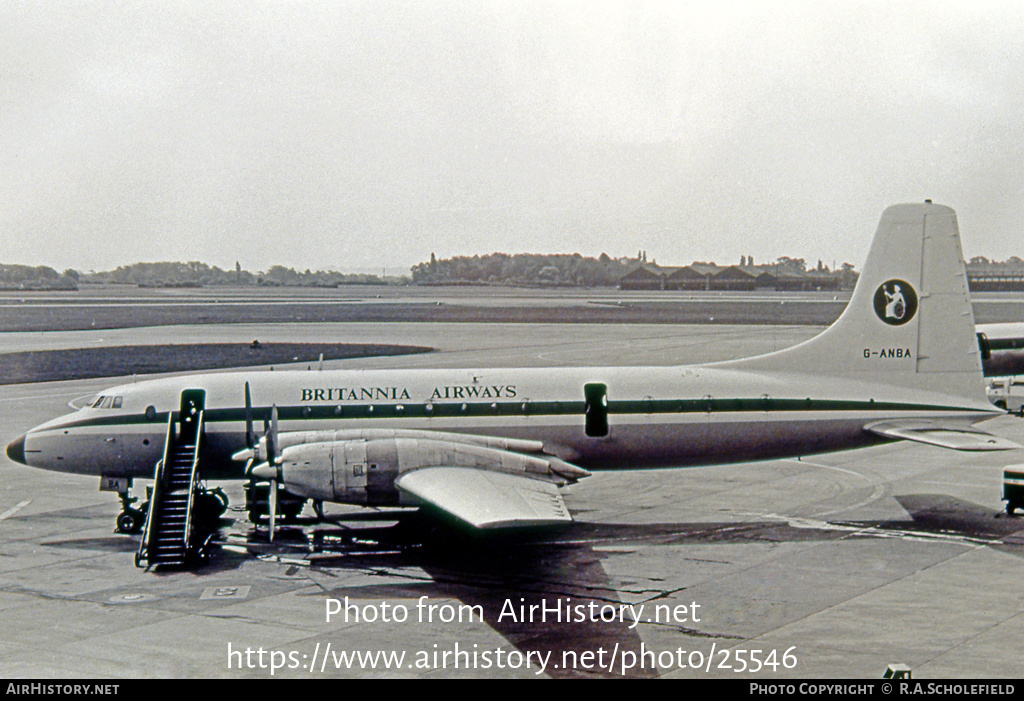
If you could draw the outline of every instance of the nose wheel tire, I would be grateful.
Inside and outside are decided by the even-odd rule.
[[[116,532],[128,534],[138,534],[143,530],[146,517],[145,511],[136,509],[130,508],[119,514],[116,520]],[[149,506],[147,502],[144,508]]]

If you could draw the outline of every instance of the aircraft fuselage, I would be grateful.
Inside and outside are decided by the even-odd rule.
[[[545,452],[589,470],[654,468],[765,459],[855,448],[883,440],[863,428],[874,419],[931,418],[978,421],[1001,413],[991,405],[937,393],[849,379],[832,379],[798,373],[759,373],[711,366],[689,367],[362,371],[280,371],[234,372],[172,377],[123,385],[105,391],[89,406],[34,428],[7,449],[12,459],[45,469],[91,475],[151,477],[155,463],[162,457],[168,416],[176,416],[183,389],[205,390],[203,476],[210,479],[244,477],[244,464],[230,458],[246,446],[245,382],[250,384],[253,422],[259,435],[276,405],[282,431],[388,428],[430,430],[543,441]],[[914,360],[896,357],[873,360],[890,366]]]

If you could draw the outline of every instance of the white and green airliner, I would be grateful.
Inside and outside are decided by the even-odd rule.
[[[307,499],[367,505],[430,504],[478,528],[547,524],[571,520],[558,488],[587,476],[591,470],[678,467],[805,455],[904,439],[960,450],[1000,450],[1020,447],[976,428],[974,424],[1004,413],[987,400],[956,216],[950,208],[928,203],[890,206],[883,215],[852,299],[841,317],[820,335],[793,348],[753,358],[698,366],[523,369],[352,370],[227,372],[163,378],[109,388],[86,407],[33,428],[7,446],[9,458],[38,468],[117,479],[151,477],[163,454],[167,423],[179,419],[184,397],[203,410],[202,479],[268,479]],[[269,435],[257,440],[252,427],[262,424]]]

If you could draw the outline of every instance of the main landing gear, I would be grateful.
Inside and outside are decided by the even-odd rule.
[[[1006,507],[1006,514],[1010,516],[1015,516],[1016,509],[1024,509],[1024,465],[1009,465],[1004,471],[1004,481],[1003,500],[1007,502]]]
[[[262,482],[251,479],[245,484],[245,496],[246,500],[245,509],[248,513],[250,522],[254,524],[269,521],[270,507],[270,495],[271,485],[267,482]],[[278,488],[277,501],[277,517],[286,523],[294,521],[298,517],[308,499],[292,494],[283,488]]]
[[[227,510],[230,501],[222,488],[218,487],[214,489],[201,488],[195,497],[195,502],[193,507],[196,517],[201,523],[214,524],[220,519]]]

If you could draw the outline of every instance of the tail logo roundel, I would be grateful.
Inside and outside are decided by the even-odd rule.
[[[892,279],[882,284],[875,292],[873,305],[876,314],[880,320],[889,325],[902,325],[908,322],[915,316],[918,306],[918,297],[912,286],[904,280]]]

